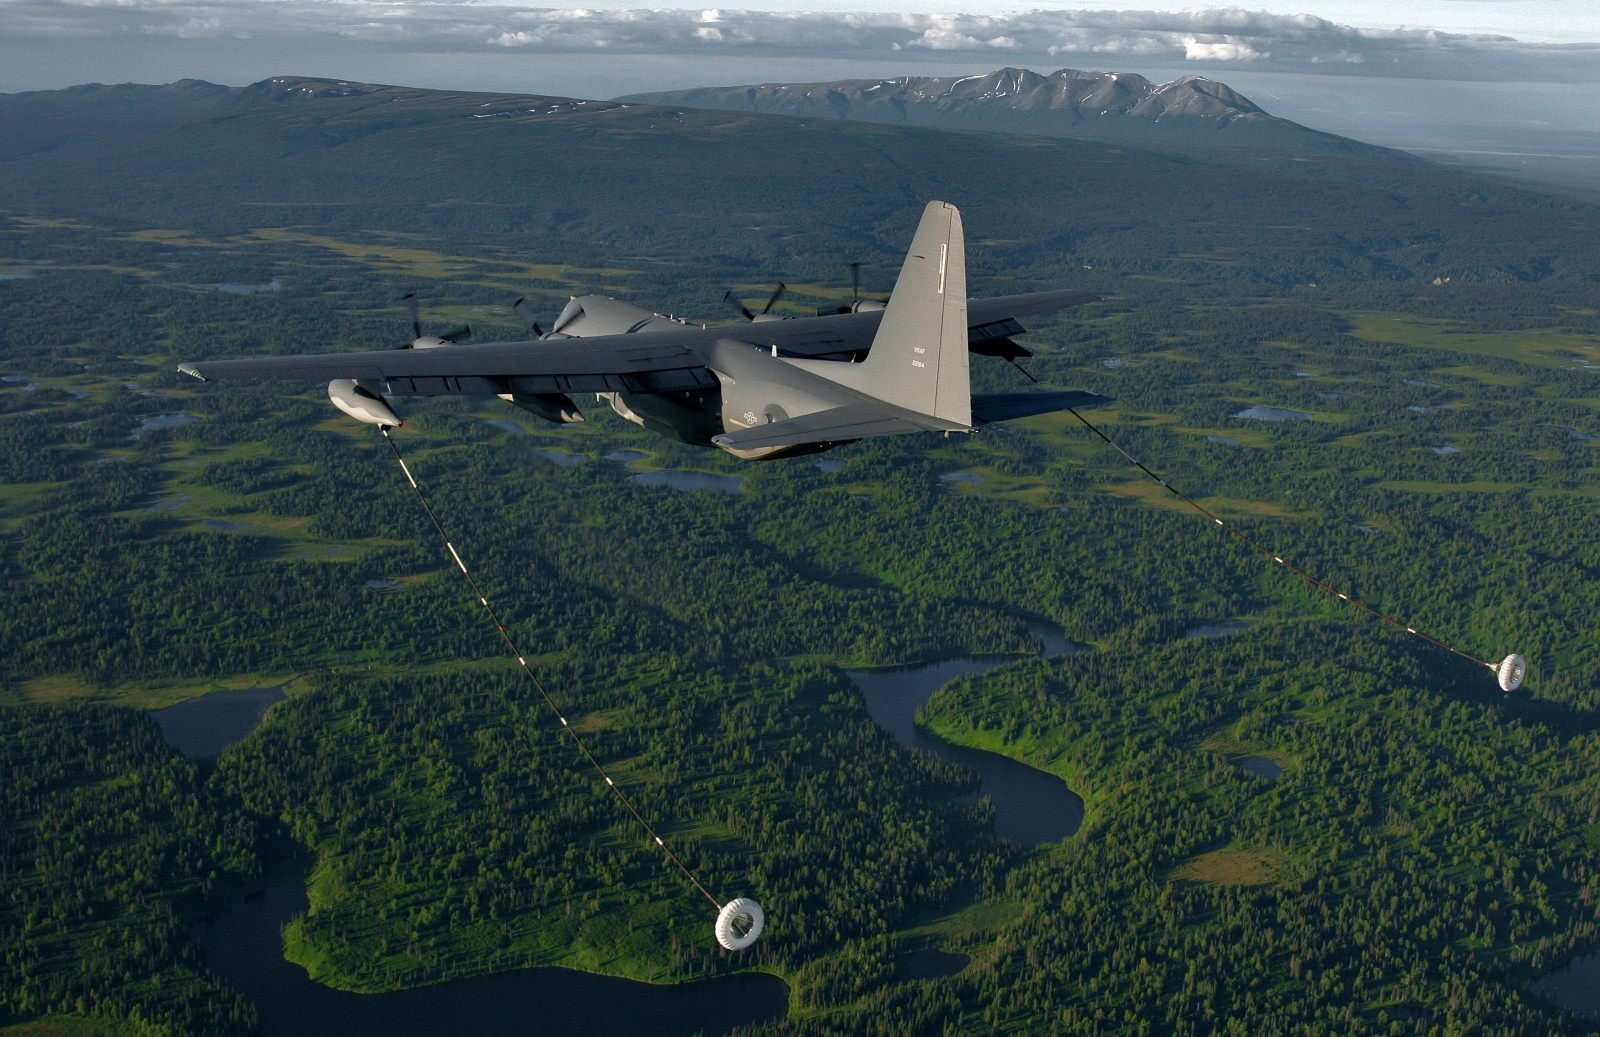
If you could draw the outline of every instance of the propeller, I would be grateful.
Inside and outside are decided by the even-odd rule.
[[[419,340],[424,338],[420,316],[418,299],[415,293],[407,293],[402,300],[406,305],[412,319],[412,327],[414,335],[413,342],[404,348],[410,348]],[[434,337],[438,341],[434,344],[456,343],[471,336],[470,326],[463,324],[450,329]]]
[[[861,299],[860,294],[860,272],[862,263],[854,262],[850,263],[852,291],[852,300],[849,305],[817,310],[818,315],[846,314],[871,310],[880,310],[885,308],[887,302],[876,299]]]
[[[532,312],[532,306],[524,297],[518,299],[513,305],[513,311],[520,320],[534,332],[536,336],[542,337],[544,333]]]
[[[766,303],[759,312],[753,312],[736,297],[731,289],[724,294],[723,301],[736,309],[749,321],[756,321],[761,317],[768,316],[772,307],[787,290],[786,284],[780,282],[768,298]]]

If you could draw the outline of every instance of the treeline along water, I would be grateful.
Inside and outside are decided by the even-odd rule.
[[[1524,990],[1524,980],[1600,943],[1597,736],[1595,450],[1592,406],[1594,215],[1566,205],[1282,184],[1085,147],[852,127],[817,149],[825,124],[684,116],[684,123],[508,121],[502,137],[421,98],[409,123],[391,106],[284,158],[319,110],[283,105],[143,144],[117,161],[5,164],[8,203],[42,212],[0,224],[0,255],[49,262],[0,285],[1,365],[30,381],[0,385],[0,840],[0,1009],[24,1018],[65,1011],[156,1033],[244,1033],[257,1010],[207,972],[185,928],[297,861],[315,882],[317,908],[285,933],[288,952],[331,983],[377,992],[564,961],[677,983],[767,968],[792,984],[788,1032],[1383,1032],[1427,1017],[1442,1033],[1573,1033],[1585,1027]],[[1526,696],[1506,699],[1478,672],[1404,644],[1261,567],[1201,522],[1140,497],[1125,466],[1043,418],[961,440],[856,443],[832,473],[805,460],[748,466],[647,435],[593,407],[585,428],[502,436],[479,400],[410,401],[405,433],[473,560],[595,744],[720,895],[753,894],[771,909],[772,929],[745,959],[712,950],[706,917],[587,779],[495,652],[374,441],[343,432],[318,394],[283,386],[201,386],[172,373],[179,358],[404,343],[403,287],[427,287],[431,312],[514,335],[505,304],[526,291],[552,312],[571,293],[601,289],[689,315],[715,315],[727,286],[783,279],[844,288],[853,259],[886,283],[910,229],[907,195],[945,195],[967,212],[978,291],[1084,285],[1115,298],[1035,325],[1040,380],[1118,397],[1109,432],[1137,456],[1300,565],[1384,610],[1488,652],[1523,650],[1536,667]],[[1025,851],[997,838],[970,771],[901,747],[873,722],[842,670],[1035,649],[1021,615],[1046,615],[1096,652],[1018,662],[947,684],[923,710],[930,731],[1054,763],[1086,801],[1087,822],[1070,840]],[[264,671],[308,675],[253,736],[204,764],[166,746],[152,720],[125,709],[48,702]],[[611,464],[555,465],[537,451],[649,453],[651,466],[744,478],[739,495],[651,491]],[[441,179],[416,162],[419,126],[438,155],[471,143],[481,161],[451,163],[458,204],[434,205]],[[897,964],[925,948],[972,958],[956,976],[919,980]],[[1263,622],[1236,637],[1182,640],[1196,623],[1248,614]],[[1019,373],[978,358],[980,389],[1026,388]],[[1232,418],[1251,405],[1318,414],[1276,424]],[[665,204],[629,187],[639,170],[681,192]],[[434,279],[396,241],[465,269]],[[177,412],[197,420],[126,439],[145,417]],[[789,190],[747,189],[777,155]],[[1284,765],[1270,783],[1235,766],[1263,754]],[[273,281],[280,290],[237,297],[201,287]],[[984,479],[951,491],[936,476],[953,470]],[[785,313],[837,300],[793,292]]]

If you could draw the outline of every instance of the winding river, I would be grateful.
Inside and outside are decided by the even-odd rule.
[[[906,747],[925,751],[971,768],[980,776],[980,789],[961,798],[970,803],[987,796],[996,809],[996,833],[1025,847],[1059,841],[1073,835],[1083,822],[1084,802],[1061,778],[992,752],[952,744],[921,731],[914,721],[917,712],[941,686],[958,677],[977,674],[1027,658],[1014,655],[959,656],[931,663],[874,670],[848,671],[848,676],[862,692],[871,718]],[[1059,629],[1041,622],[1030,622],[1029,631],[1040,640],[1046,657],[1074,654],[1085,647],[1065,640]]]
[[[553,967],[522,969],[390,993],[362,994],[337,990],[312,981],[304,969],[282,958],[280,928],[309,907],[303,885],[296,883],[271,887],[209,917],[189,929],[210,969],[258,1007],[261,1037],[432,1037],[443,1034],[540,1036],[572,1034],[665,1037],[722,1033],[738,1027],[786,1018],[790,991],[782,978],[762,973],[747,973],[690,983],[659,985]]]
[[[660,1037],[719,1032],[787,1017],[790,988],[781,978],[761,973],[748,973],[685,984],[657,985],[559,968],[529,968],[384,994],[358,994],[325,987],[282,956],[281,928],[309,906],[303,886],[296,883],[271,887],[205,919],[190,929],[209,968],[258,1006],[263,1037],[378,1034],[405,1037],[449,1033],[541,1035],[572,1034]],[[947,681],[1020,661],[1016,655],[958,656],[928,664],[848,673],[864,696],[871,717],[901,743],[968,766],[979,774],[981,787],[963,800],[989,796],[996,809],[996,834],[1025,846],[1057,841],[1074,834],[1083,820],[1083,802],[1060,778],[994,753],[953,745],[919,731],[914,721],[917,710]],[[232,694],[215,693],[156,714],[170,742],[193,755],[210,755],[246,735],[283,692],[281,687]],[[936,960],[907,962],[908,976],[949,975],[967,963],[961,955],[947,955]],[[1048,624],[1034,623],[1028,628],[1041,641],[1046,657],[1082,651]]]

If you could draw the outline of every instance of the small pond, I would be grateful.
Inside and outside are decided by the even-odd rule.
[[[1557,1003],[1567,1010],[1591,1019],[1600,1019],[1600,951],[1595,951],[1571,960],[1564,965],[1528,984],[1531,991]]]
[[[135,441],[139,439],[147,432],[157,430],[175,428],[195,423],[198,419],[190,415],[181,413],[168,415],[153,415],[140,418],[140,424],[126,437],[127,441]]]
[[[652,487],[666,486],[682,492],[707,491],[735,495],[742,493],[744,478],[689,470],[648,470],[629,475],[630,481],[640,485]]]
[[[303,885],[285,884],[257,893],[192,926],[189,933],[199,946],[207,967],[258,1007],[261,1037],[432,1037],[439,1034],[506,1035],[639,1035],[653,1037],[723,1033],[735,1028],[782,1020],[787,1016],[789,988],[781,978],[763,973],[746,973],[691,983],[658,985],[558,968],[523,969],[390,993],[358,995],[314,983],[303,969],[283,959],[280,928],[309,908]]]
[[[915,979],[934,979],[950,977],[958,974],[972,961],[969,955],[934,949],[926,949],[910,954],[899,962],[899,970],[902,975]]]
[[[8,384],[20,384],[30,382],[33,376],[24,374],[14,374],[8,375],[0,376],[0,382]]]
[[[365,586],[371,590],[386,590],[401,586],[401,581],[395,579],[381,578],[373,578],[365,581]]]
[[[1240,442],[1227,437],[1215,435],[1206,435],[1206,441],[1215,444],[1233,447],[1238,447]]]
[[[1310,420],[1315,416],[1311,413],[1288,409],[1257,405],[1247,408],[1233,415],[1235,418],[1260,420],[1272,422],[1279,422],[1297,420]]]
[[[844,459],[831,457],[821,457],[816,460],[815,465],[818,469],[826,473],[835,473],[843,469],[846,463]]]
[[[217,755],[226,748],[244,739],[260,722],[270,707],[286,698],[287,682],[278,686],[216,691],[151,713],[167,743],[189,756],[204,757]]]
[[[281,289],[281,282],[275,278],[265,283],[228,283],[215,286],[215,290],[226,294],[245,295],[267,292],[275,292]]]
[[[528,430],[519,423],[506,419],[486,419],[484,423],[508,434],[517,436],[528,435]]]
[[[33,279],[36,275],[31,273],[19,272],[9,272],[7,273],[0,273],[0,281],[22,280],[27,279]]]
[[[1448,446],[1430,447],[1429,449],[1435,453],[1441,455],[1447,455],[1458,454],[1462,452],[1460,448],[1446,445]]]
[[[980,789],[961,798],[962,803],[989,797],[996,809],[996,834],[1027,847],[1061,840],[1075,833],[1083,821],[1084,802],[1058,777],[992,752],[954,745],[920,731],[915,722],[916,713],[940,687],[957,677],[980,673],[1021,660],[1015,655],[957,656],[937,662],[866,671],[847,671],[847,676],[862,691],[870,717],[903,745],[925,751],[971,768],[980,777]],[[1059,630],[1045,623],[1029,623],[1029,631],[1039,638],[1047,657],[1076,653],[1084,648],[1066,640]]]
[[[1283,775],[1283,767],[1269,758],[1254,756],[1239,761],[1238,766],[1245,771],[1257,777],[1268,780],[1275,780]]]
[[[254,525],[238,523],[217,519],[203,519],[202,523],[205,527],[221,531],[236,532],[246,531],[255,528]]]
[[[575,466],[587,463],[593,459],[589,454],[573,453],[557,449],[538,449],[535,453],[557,465],[563,467]]]
[[[191,495],[187,493],[180,493],[171,498],[163,499],[142,510],[149,513],[156,513],[175,510],[181,507],[190,499]]]
[[[1208,624],[1203,624],[1187,629],[1183,635],[1185,639],[1218,637],[1232,635],[1244,632],[1254,626],[1259,620],[1249,619]]]
[[[642,451],[622,449],[613,451],[603,455],[605,460],[627,465],[633,464],[649,457],[650,455]]]
[[[972,472],[950,472],[940,474],[939,478],[947,483],[977,485],[983,482],[982,475]]]

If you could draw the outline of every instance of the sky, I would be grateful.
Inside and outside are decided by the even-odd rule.
[[[947,13],[930,13],[929,0],[819,0],[798,11],[793,0],[754,0],[735,7],[642,8],[625,0],[602,0],[567,10],[486,2],[420,2],[416,0],[0,0],[0,92],[52,89],[88,82],[165,83],[188,77],[239,86],[275,75],[299,75],[427,87],[597,97],[697,86],[980,73],[1011,64],[1047,73],[1063,67],[1140,73],[1161,82],[1192,73],[1223,81],[1271,112],[1318,128],[1413,150],[1587,166],[1600,187],[1600,0],[1276,0],[1247,7],[1211,6],[1137,10],[1115,0],[1079,0],[1065,8],[1022,7],[993,0],[937,0]]]

